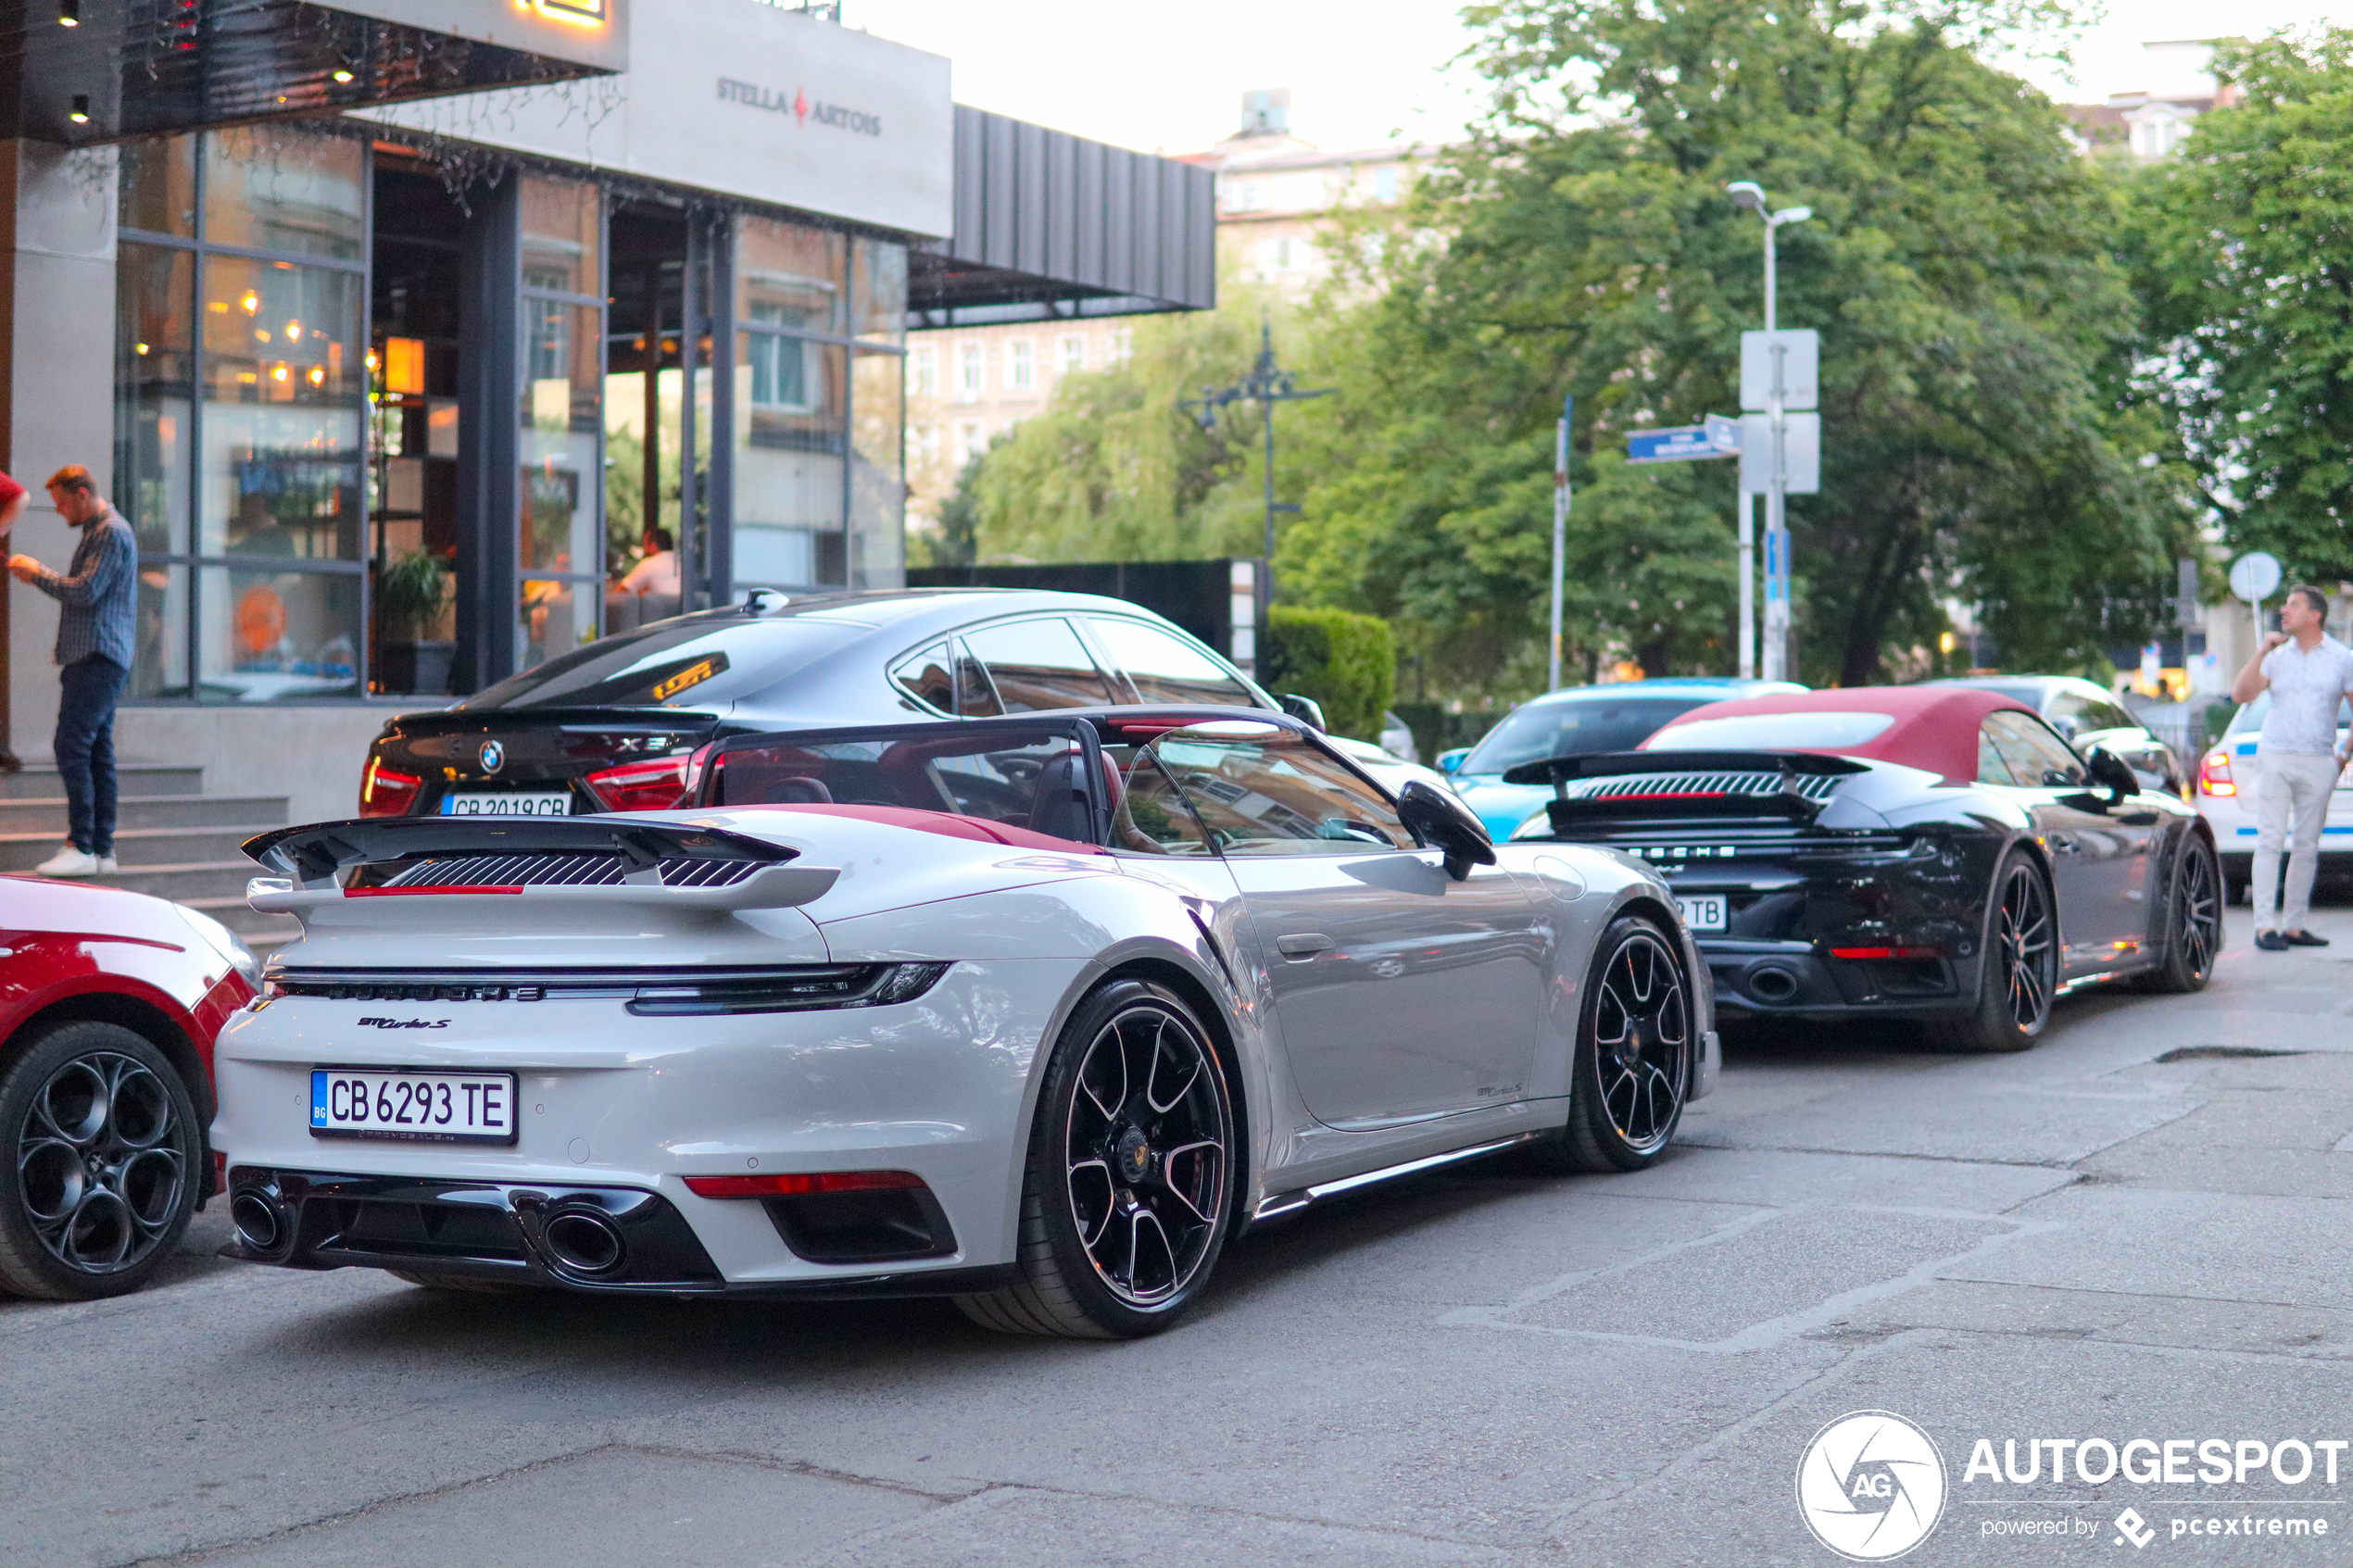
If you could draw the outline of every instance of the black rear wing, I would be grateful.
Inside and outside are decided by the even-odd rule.
[[[1843,778],[1870,771],[1868,762],[1826,754],[1749,750],[1626,752],[1556,758],[1517,765],[1502,775],[1507,784],[1552,784],[1554,794],[1546,809],[1555,832],[1610,819],[1706,819],[1775,817],[1808,822],[1818,817]]]

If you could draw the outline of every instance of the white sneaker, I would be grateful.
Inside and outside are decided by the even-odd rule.
[[[104,864],[99,857],[75,847],[69,843],[50,859],[33,869],[36,875],[58,878],[84,877],[99,873]]]
[[[98,857],[97,875],[116,875],[119,871],[117,858],[111,854]]]

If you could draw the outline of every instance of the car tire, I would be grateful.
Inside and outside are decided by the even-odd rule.
[[[2057,980],[2057,923],[2050,883],[2029,855],[2013,848],[2004,855],[1991,882],[1976,1003],[1968,1012],[1932,1022],[1930,1037],[1946,1048],[1973,1053],[2016,1052],[2031,1048],[2047,1025]]]
[[[2135,989],[2162,994],[2190,994],[2205,988],[2222,943],[2222,879],[2217,854],[2208,843],[2194,833],[2186,834],[2171,866],[2167,897],[2163,959],[2156,968],[2134,977]]]
[[[127,1294],[145,1284],[173,1253],[195,1208],[203,1179],[204,1139],[194,1100],[178,1070],[153,1043],[125,1027],[97,1021],[73,1021],[37,1029],[13,1047],[0,1070],[0,1288],[22,1297],[54,1300],[93,1299]]]
[[[1164,1331],[1193,1303],[1213,1270],[1229,1231],[1239,1145],[1226,1069],[1201,1019],[1181,997],[1159,985],[1128,979],[1106,984],[1083,1000],[1062,1031],[1047,1069],[1025,1162],[1014,1284],[954,1300],[972,1322],[998,1332],[1099,1339],[1137,1337]]]
[[[1569,1110],[1566,1123],[1528,1146],[1527,1155],[1538,1167],[1563,1173],[1637,1171],[1658,1160],[1671,1141],[1697,1071],[1699,1047],[1692,1020],[1691,985],[1671,934],[1649,918],[1627,915],[1609,924],[1597,946],[1584,991],[1574,1049]]]

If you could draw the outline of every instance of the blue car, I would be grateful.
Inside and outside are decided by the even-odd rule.
[[[1439,764],[1498,842],[1509,837],[1551,795],[1546,786],[1503,784],[1500,774],[1519,763],[1558,757],[1631,750],[1670,721],[1697,707],[1734,698],[1807,689],[1797,684],[1723,677],[1652,679],[1561,690],[1534,698],[1514,709],[1475,746],[1441,753]]]

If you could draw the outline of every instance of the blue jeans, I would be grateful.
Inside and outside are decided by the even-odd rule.
[[[117,813],[117,784],[111,729],[118,700],[127,679],[127,669],[102,656],[92,655],[61,669],[61,701],[54,740],[55,758],[67,796],[70,844],[83,852],[103,856],[112,853]]]

